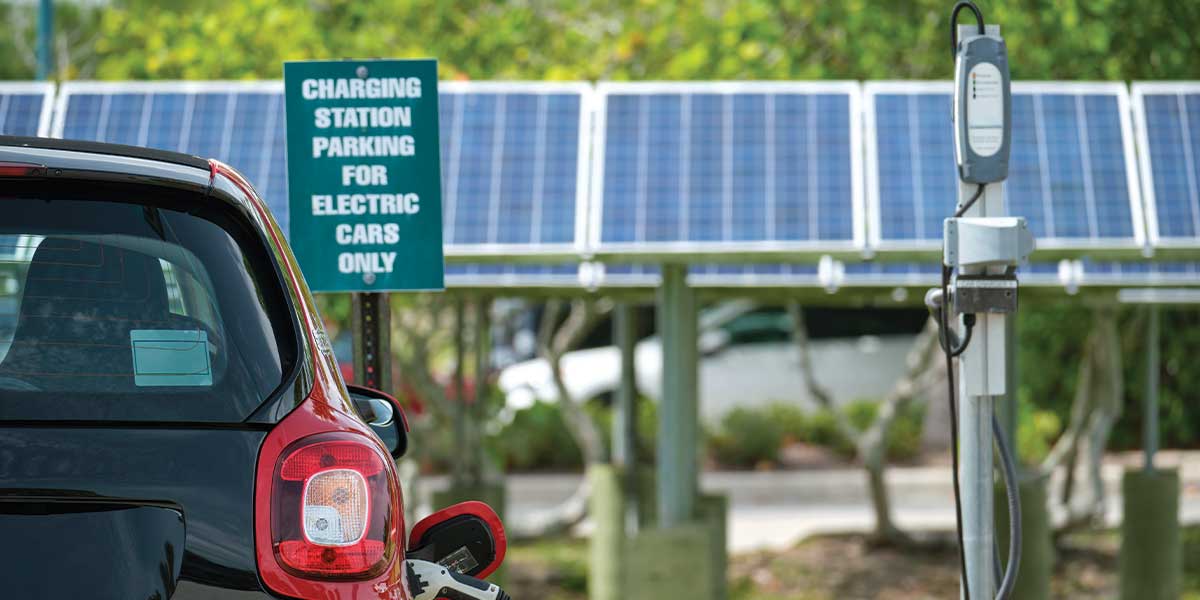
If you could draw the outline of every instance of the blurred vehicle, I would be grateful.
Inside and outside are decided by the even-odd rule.
[[[700,417],[711,424],[735,407],[757,407],[779,402],[797,403],[806,408],[815,408],[800,373],[798,349],[793,339],[791,318],[782,307],[760,305],[746,299],[721,303],[700,314],[698,336]],[[810,352],[819,381],[839,401],[883,396],[901,375],[905,367],[904,357],[915,336],[911,334],[891,334],[809,340]],[[620,353],[615,345],[569,352],[561,358],[565,387],[576,398],[587,399],[614,394],[620,378]],[[518,363],[502,370],[498,381],[511,411],[526,408],[536,401],[555,402],[558,396],[547,361],[539,358]],[[661,341],[654,335],[637,342],[635,349],[636,384],[641,394],[657,401],[661,390],[662,372]]]
[[[46,139],[0,137],[0,250],[4,345],[0,346],[0,536],[6,547],[0,573],[10,597],[54,598],[406,598],[403,504],[394,459],[407,447],[407,427],[399,404],[382,392],[344,384],[312,298],[283,236],[260,198],[239,174],[226,165],[186,155],[123,146]],[[495,517],[461,509],[423,521],[407,550],[423,560],[442,561],[446,531],[474,550],[472,575],[497,563]]]

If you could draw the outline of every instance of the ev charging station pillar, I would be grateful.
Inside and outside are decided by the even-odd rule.
[[[686,265],[664,265],[662,272],[662,286],[659,290],[657,316],[662,346],[662,396],[659,408],[657,474],[658,498],[658,526],[667,528],[688,523],[695,517],[698,488],[698,398],[697,309],[694,291],[688,287]]]
[[[966,562],[966,576],[971,588],[972,597],[992,598],[997,586],[992,567],[995,547],[994,526],[993,450],[994,440],[991,422],[996,398],[1004,395],[992,393],[998,388],[1002,391],[1007,382],[1005,367],[1005,337],[1008,315],[984,313],[978,316],[973,339],[961,356],[960,367],[958,424],[960,435],[960,458],[964,554]],[[1004,215],[1004,187],[1002,183],[989,185],[974,206],[964,214],[968,217],[992,217]],[[959,183],[960,204],[974,193],[974,185]]]
[[[1124,512],[1121,529],[1122,539],[1119,560],[1120,596],[1121,600],[1174,600],[1180,596],[1183,566],[1182,543],[1179,522],[1180,479],[1177,470],[1156,470],[1154,463],[1159,441],[1158,410],[1160,355],[1160,307],[1151,303],[1147,308],[1146,347],[1146,384],[1144,404],[1144,427],[1143,431],[1144,463],[1140,470],[1130,469],[1124,475],[1122,485]]]

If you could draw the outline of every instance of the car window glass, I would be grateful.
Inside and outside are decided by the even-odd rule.
[[[780,309],[763,307],[755,309],[735,317],[721,327],[730,335],[728,344],[732,346],[758,343],[783,342],[791,339],[791,333],[790,320],[786,312]]]
[[[7,218],[0,225],[0,418],[115,420],[241,421],[279,387],[295,359],[294,331],[276,277],[263,249],[226,214],[205,215],[203,210],[180,211],[154,204],[153,199],[134,201],[103,201],[79,198],[78,192],[47,197],[0,197]]]

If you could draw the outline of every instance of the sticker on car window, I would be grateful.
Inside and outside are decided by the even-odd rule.
[[[207,332],[203,330],[155,330],[130,330],[135,385],[142,387],[158,386],[174,387],[212,386],[212,377]]]

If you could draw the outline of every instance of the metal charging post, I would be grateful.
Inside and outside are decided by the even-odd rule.
[[[959,388],[960,474],[962,485],[963,537],[967,576],[972,592],[980,597],[992,598],[996,588],[993,573],[995,538],[994,524],[993,433],[991,426],[996,398],[1005,396],[1007,383],[1005,341],[1008,315],[984,313],[978,316],[973,339],[961,355]],[[1004,186],[993,184],[986,189],[984,195],[964,216],[971,217],[1002,216],[1004,211]],[[995,267],[964,268],[962,274],[984,274]],[[959,184],[959,198],[962,203],[974,193],[965,191],[967,184]]]
[[[955,89],[953,112],[956,163],[959,176],[957,211],[944,222],[944,266],[952,276],[946,284],[948,296],[941,299],[943,311],[965,327],[959,346],[951,350],[947,336],[947,357],[960,356],[957,414],[960,498],[964,596],[978,600],[995,598],[1000,582],[996,581],[996,552],[993,452],[995,441],[993,425],[996,403],[1006,398],[1015,403],[1015,390],[1009,390],[1010,320],[1016,319],[1018,284],[1014,269],[1032,253],[1033,239],[1023,218],[1006,217],[1005,190],[1011,140],[1011,88],[1006,47],[997,25],[984,26],[977,8],[961,1],[956,8],[966,4],[976,13],[977,25],[957,26],[955,41]],[[1018,485],[1008,469],[1007,484],[1011,489]]]

